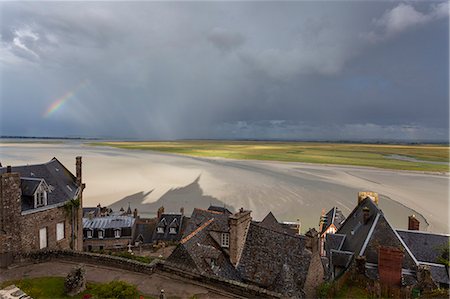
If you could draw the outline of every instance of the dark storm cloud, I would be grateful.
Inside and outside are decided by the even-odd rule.
[[[448,2],[382,2],[312,2],[214,3],[100,2],[18,3],[0,3],[1,13],[0,61],[1,65],[1,135],[97,136],[125,138],[251,138],[324,139],[448,139]],[[70,93],[74,93],[58,110],[46,117],[44,113],[52,103]],[[90,82],[78,89],[80,82]]]

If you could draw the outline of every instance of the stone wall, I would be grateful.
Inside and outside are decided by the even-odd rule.
[[[89,246],[92,246],[92,250],[101,250],[100,246],[103,246],[103,250],[106,250],[119,247],[122,248],[126,248],[128,244],[132,241],[131,238],[113,238],[101,239],[95,238],[97,239],[84,239],[84,251],[88,251]]]
[[[18,173],[6,173],[1,175],[0,176],[0,240],[2,241],[0,244],[0,254],[5,254],[9,252],[18,252],[21,248],[21,238],[23,233],[20,219],[21,207],[21,200],[20,177]]]
[[[15,262],[19,265],[25,265],[31,263],[37,263],[58,260],[64,260],[79,263],[94,264],[126,270],[150,275],[154,273],[161,273],[165,275],[172,275],[190,280],[192,283],[197,284],[227,293],[248,298],[282,298],[281,294],[269,291],[259,287],[231,280],[224,279],[217,276],[210,276],[199,273],[190,268],[184,268],[178,264],[173,264],[166,261],[156,260],[149,264],[142,263],[132,260],[114,256],[84,252],[65,250],[39,250],[41,251],[30,252],[17,256]]]
[[[59,207],[20,216],[20,221],[24,231],[22,234],[22,251],[31,251],[39,249],[39,229],[46,227],[47,229],[47,247],[51,249],[70,249],[71,229],[70,217],[67,216],[64,207]],[[64,221],[64,239],[57,241],[56,230],[57,223],[59,223]]]

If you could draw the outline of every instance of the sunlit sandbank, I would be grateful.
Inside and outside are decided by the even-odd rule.
[[[83,155],[83,174],[87,187],[84,194],[84,206],[109,205],[122,200],[116,207],[130,203],[141,209],[143,213],[153,214],[159,205],[164,205],[168,211],[176,211],[182,206],[189,215],[194,207],[206,207],[211,203],[225,205],[231,209],[237,209],[242,206],[252,210],[252,216],[259,221],[268,211],[272,211],[281,221],[301,221],[303,230],[317,226],[322,209],[326,210],[337,205],[347,216],[355,205],[357,192],[363,190],[373,190],[380,194],[380,206],[395,227],[402,228],[407,227],[407,215],[416,214],[421,221],[421,228],[429,231],[449,233],[448,206],[448,174],[431,174],[415,172],[384,170],[360,167],[334,166],[286,162],[252,161],[191,157],[147,151],[138,151],[88,146],[78,142],[56,144],[0,143],[0,160],[3,165],[19,165],[45,162],[55,156],[73,171],[75,156]]]

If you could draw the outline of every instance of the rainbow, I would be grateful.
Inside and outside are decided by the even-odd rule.
[[[76,92],[83,88],[84,87],[89,84],[89,80],[83,80],[82,82],[78,84],[75,88],[67,92],[62,96],[52,103],[46,110],[43,115],[44,117],[48,117],[55,112],[61,108],[65,102],[66,102],[71,98],[75,96]]]

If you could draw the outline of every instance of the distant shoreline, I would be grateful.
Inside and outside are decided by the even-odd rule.
[[[254,139],[248,138],[226,139],[203,139],[199,138],[193,139],[134,139],[118,138],[96,137],[63,137],[41,136],[27,136],[1,135],[0,139],[14,139],[18,140],[22,139],[29,140],[29,139],[36,140],[79,140],[94,141],[127,142],[256,142],[279,143],[326,143],[349,144],[360,144],[383,145],[435,145],[450,146],[450,142],[446,141],[430,140],[419,140],[417,141],[381,139],[353,140],[324,140],[302,139]]]

